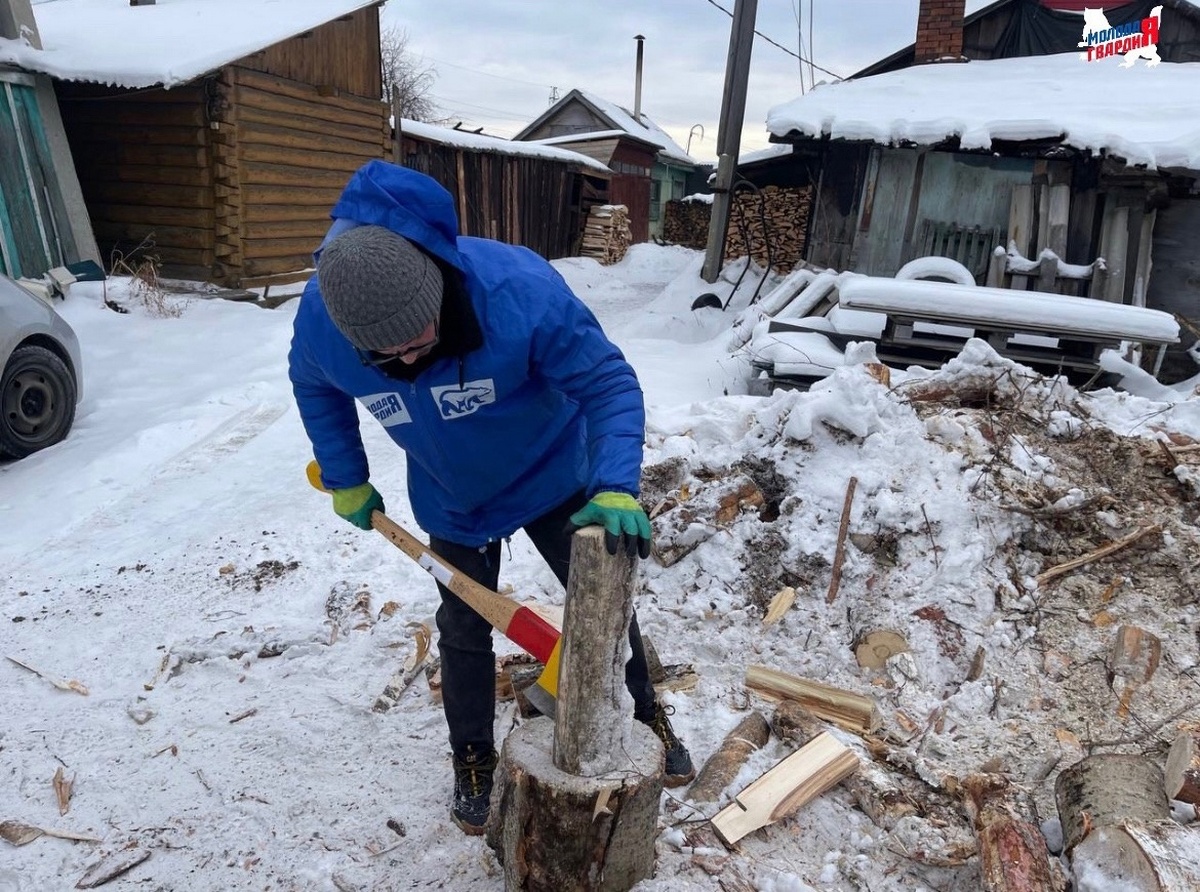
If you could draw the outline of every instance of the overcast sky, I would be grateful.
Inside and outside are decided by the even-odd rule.
[[[632,109],[635,96],[637,34],[645,36],[641,109],[701,163],[714,160],[732,18],[735,0],[389,0],[383,10],[383,24],[407,31],[410,52],[437,73],[432,95],[443,115],[472,129],[482,126],[485,133],[509,138],[548,108],[553,90],[560,97],[576,87]],[[804,58],[842,77],[913,42],[919,0],[759,0],[756,25],[759,33],[752,50],[742,153],[768,146],[765,124],[768,108],[797,97],[812,84],[808,68],[796,58],[802,33]],[[968,12],[985,5],[985,0],[968,0]],[[815,69],[816,81],[831,76]]]

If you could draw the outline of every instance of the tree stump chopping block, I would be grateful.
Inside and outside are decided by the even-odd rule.
[[[538,892],[625,892],[642,880],[653,877],[660,797],[663,790],[663,750],[660,741],[647,726],[635,721],[623,765],[598,777],[581,777],[556,769],[552,755],[555,724],[548,718],[536,718],[511,732],[503,745],[493,801],[493,820],[489,826],[488,843],[504,866],[505,889]]]

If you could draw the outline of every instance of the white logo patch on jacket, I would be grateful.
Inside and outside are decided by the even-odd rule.
[[[461,387],[452,385],[431,388],[431,393],[443,419],[451,420],[474,413],[482,406],[496,402],[494,380],[490,378],[467,382]]]
[[[397,392],[390,392],[363,396],[358,398],[372,415],[385,427],[390,427],[413,422],[412,416]]]

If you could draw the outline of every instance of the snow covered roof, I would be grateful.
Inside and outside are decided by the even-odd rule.
[[[24,41],[0,38],[0,62],[65,80],[90,81],[132,88],[179,85],[284,40],[378,2],[374,0],[159,0],[153,5],[132,7],[127,0],[33,0],[33,10],[43,49],[37,50]]]
[[[540,142],[529,142],[513,141],[491,136],[461,131],[405,119],[401,119],[401,133],[441,144],[503,154],[545,158],[588,167],[598,172],[609,174],[613,173],[607,166],[586,155],[568,150],[550,147]]]
[[[957,136],[963,149],[991,149],[993,140],[1061,139],[1065,145],[1118,156],[1130,164],[1200,170],[1200,63],[1164,63],[1152,68],[1139,61],[1131,68],[1120,67],[1118,58],[1086,63],[1075,52],[1057,55],[926,65],[833,84],[820,84],[806,95],[768,110],[767,130],[776,137],[801,136],[929,145]]]
[[[642,112],[639,120],[623,107],[588,92],[578,91],[579,95],[594,106],[618,128],[630,134],[647,140],[657,145],[667,158],[684,164],[693,165],[697,163],[671,137]]]
[[[625,108],[593,94],[574,88],[557,103],[537,118],[518,135],[518,140],[525,133],[532,132],[542,122],[553,116],[557,109],[574,100],[580,100],[591,107],[611,125],[612,130],[601,130],[552,138],[557,141],[578,141],[582,138],[592,139],[604,135],[629,135],[648,142],[658,147],[660,154],[667,159],[685,165],[694,166],[698,163],[690,156],[664,131],[643,113],[638,120]],[[537,140],[543,144],[550,144],[550,140]]]

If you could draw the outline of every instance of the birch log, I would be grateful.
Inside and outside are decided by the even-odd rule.
[[[1099,827],[1075,847],[1072,857],[1072,865],[1078,892],[1118,890],[1122,892],[1196,892],[1200,887],[1200,830],[1191,825],[1180,825],[1170,820],[1158,821],[1127,820],[1115,825]]]
[[[688,798],[697,803],[716,801],[728,785],[732,781],[751,754],[766,744],[769,736],[769,726],[764,716],[758,712],[752,712],[727,734],[718,750],[705,763],[688,791]]]
[[[1069,854],[1094,828],[1115,825],[1128,820],[1152,822],[1169,819],[1169,804],[1165,793],[1162,771],[1150,760],[1137,755],[1115,754],[1100,754],[1087,757],[1061,772],[1055,784],[1055,799],[1064,837],[1064,852]]]
[[[1192,731],[1178,734],[1168,754],[1164,772],[1167,797],[1188,803],[1194,806],[1200,805],[1200,732]]]

